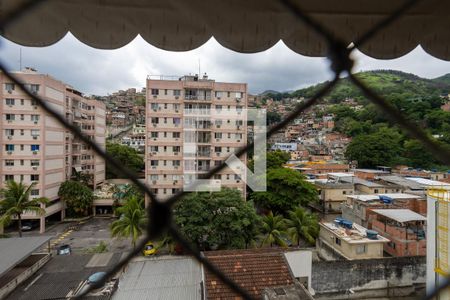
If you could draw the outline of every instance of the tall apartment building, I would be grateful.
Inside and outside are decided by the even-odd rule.
[[[158,198],[163,199],[169,197],[181,189],[186,187],[214,167],[222,163],[227,157],[246,144],[247,140],[247,130],[245,112],[247,105],[247,83],[222,83],[209,79],[206,75],[201,78],[189,75],[178,78],[171,78],[161,77],[154,79],[150,75],[147,80],[146,96],[147,100],[146,111],[146,181]],[[245,191],[245,184],[241,178],[244,174],[245,170],[237,174],[227,167],[214,176],[212,182],[217,186],[234,188]],[[240,159],[245,163],[246,157]]]
[[[29,185],[33,182],[37,183],[31,192],[31,197],[46,197],[51,201],[45,208],[46,213],[42,217],[30,212],[25,212],[21,217],[26,220],[40,220],[40,231],[45,232],[45,221],[47,217],[59,213],[62,219],[65,217],[65,205],[58,199],[58,191],[61,183],[71,178],[75,171],[82,171],[93,174],[93,186],[103,182],[105,175],[105,165],[103,160],[95,156],[92,151],[78,140],[55,119],[44,112],[42,108],[0,72],[0,97],[1,101],[0,110],[1,119],[0,124],[0,146],[2,150],[0,154],[0,184],[2,188],[9,179]],[[26,86],[33,93],[40,97],[55,110],[82,129],[85,133],[104,147],[105,143],[105,105],[100,102],[83,98],[81,93],[48,75],[40,74],[32,69],[28,68],[23,71],[14,73]]]

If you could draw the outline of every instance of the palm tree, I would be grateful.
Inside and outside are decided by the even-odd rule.
[[[124,205],[116,209],[117,214],[120,216],[118,220],[114,221],[111,225],[111,233],[113,237],[130,237],[132,241],[133,248],[135,247],[137,239],[141,236],[145,228],[146,222],[146,218],[145,211],[143,203],[143,198],[139,198],[134,196],[128,199]]]
[[[313,244],[315,243],[315,239],[318,235],[319,231],[319,227],[318,220],[317,216],[308,212],[302,207],[299,207],[294,210],[288,212],[289,218],[285,220],[287,230],[294,243],[295,241],[299,247],[301,238],[304,238],[308,243]]]
[[[280,215],[273,215],[271,210],[268,215],[267,215],[262,218],[262,222],[261,233],[263,234],[263,238],[261,246],[269,244],[272,247],[274,243],[283,247],[287,246],[286,245],[286,241],[282,238],[285,233],[285,225],[283,217]]]
[[[30,192],[36,183],[34,182],[28,186],[22,183],[23,182],[18,183],[14,181],[8,181],[6,184],[6,188],[0,190],[0,195],[2,196],[2,200],[0,203],[2,214],[0,218],[0,223],[4,225],[9,223],[13,217],[16,217],[18,221],[18,232],[20,237],[22,237],[22,214],[25,212],[34,212],[38,215],[45,215],[45,209],[41,208],[41,204],[47,204],[49,199],[42,197],[29,200]]]

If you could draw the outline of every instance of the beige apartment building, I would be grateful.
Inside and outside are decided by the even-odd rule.
[[[85,145],[78,140],[55,119],[44,112],[42,108],[2,74],[0,72],[0,95],[1,99],[0,112],[1,116],[0,127],[1,131],[0,138],[1,149],[0,156],[0,184],[2,188],[9,179],[29,185],[33,182],[37,183],[31,193],[31,197],[47,197],[50,201],[45,210],[45,215],[41,216],[26,211],[21,218],[28,220],[40,220],[40,231],[45,232],[45,218],[59,213],[62,220],[65,216],[65,205],[58,199],[58,191],[61,183],[71,178],[75,171],[79,171],[93,174],[93,186],[103,182],[105,175],[105,165],[103,160],[98,157]],[[100,102],[83,98],[81,93],[48,75],[40,74],[33,69],[27,68],[23,71],[14,73],[26,86],[33,93],[44,99],[49,106],[81,128],[83,132],[104,147],[105,143],[105,105]]]
[[[206,75],[201,78],[189,75],[177,78],[157,77],[149,76],[147,80],[146,96],[147,100],[146,113],[146,181],[158,198],[164,199],[183,189],[213,168],[221,163],[236,150],[246,145],[247,139],[246,113],[247,105],[247,83],[224,83],[209,79]],[[215,175],[210,185],[240,189],[244,193],[246,183],[241,179],[245,174],[245,169],[237,174],[227,167]],[[242,162],[246,164],[246,157],[241,157]]]

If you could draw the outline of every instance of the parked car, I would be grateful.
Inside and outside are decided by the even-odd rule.
[[[59,246],[57,251],[57,255],[70,255],[71,253],[71,246],[66,244],[64,245]]]
[[[148,242],[144,247],[143,251],[142,252],[144,256],[150,256],[154,255],[157,251],[156,248],[152,242]]]
[[[24,231],[30,231],[38,227],[38,224],[36,222],[30,221],[23,221],[22,224],[21,230]]]

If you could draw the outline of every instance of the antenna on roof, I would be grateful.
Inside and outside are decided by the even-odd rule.
[[[19,50],[19,71],[22,71],[22,47],[20,47]]]

